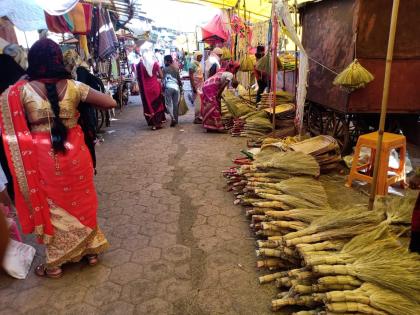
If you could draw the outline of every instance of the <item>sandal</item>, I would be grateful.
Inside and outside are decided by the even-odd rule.
[[[35,274],[40,277],[44,277],[48,278],[57,279],[61,278],[63,275],[62,269],[60,267],[50,268],[52,269],[47,268],[44,264],[39,264],[35,269]]]
[[[87,255],[85,256],[88,262],[89,266],[94,266],[98,264],[99,262],[98,255],[96,254],[92,254],[94,255]]]

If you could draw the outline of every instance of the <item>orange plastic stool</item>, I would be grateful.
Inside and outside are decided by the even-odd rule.
[[[406,147],[406,140],[405,136],[385,132],[383,138],[381,159],[380,159],[377,185],[376,192],[377,195],[386,195],[388,192],[388,187],[393,184],[400,182],[404,189],[406,180],[405,169]],[[359,180],[367,182],[371,184],[373,179],[373,172],[378,136],[378,132],[373,132],[359,137],[357,143],[350,173],[347,180],[346,186],[351,187],[353,180]],[[400,151],[399,167],[397,169],[389,167],[389,158],[392,148]],[[366,147],[371,149],[371,155],[369,161],[363,164],[360,164],[360,152],[362,147]],[[396,173],[389,176],[387,172],[391,172]]]

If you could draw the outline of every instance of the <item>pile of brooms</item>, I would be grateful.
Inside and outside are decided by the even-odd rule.
[[[319,165],[314,157],[300,152],[277,152],[263,151],[243,165],[234,167],[224,172],[230,189],[236,196],[236,203],[246,207],[246,214],[251,222],[251,227],[257,238],[257,267],[269,272],[258,279],[261,284],[272,283],[279,288],[278,296],[273,300],[271,306],[273,311],[285,310],[290,313],[302,315],[317,314],[379,314],[411,315],[420,314],[420,256],[408,252],[408,233],[415,196],[400,197],[384,197],[376,202],[374,211],[370,211],[363,205],[337,209],[333,209],[328,205],[327,196],[321,184],[316,179],[321,171]]]

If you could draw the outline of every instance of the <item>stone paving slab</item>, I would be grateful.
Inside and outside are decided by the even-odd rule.
[[[235,156],[245,143],[244,139],[204,132],[200,125],[192,125],[192,113],[182,118],[180,126],[152,132],[146,125],[139,106],[131,105],[118,115],[105,137],[105,142],[97,147],[98,169],[96,181],[100,206],[98,213],[100,224],[111,244],[110,250],[102,256],[100,265],[91,268],[83,262],[64,266],[64,278],[58,280],[42,279],[35,276],[32,269],[26,280],[15,280],[0,273],[0,315],[15,314],[200,314],[270,314],[269,304],[276,291],[272,286],[259,286],[257,282],[258,273],[255,269],[255,245],[240,207],[234,206],[231,194],[225,191],[225,183],[220,172],[230,165],[230,159]],[[37,248],[37,256],[33,267],[43,259],[43,248],[35,243],[31,236],[24,239]]]

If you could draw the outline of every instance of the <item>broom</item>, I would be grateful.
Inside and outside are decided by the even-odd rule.
[[[319,176],[320,172],[319,166],[315,159],[311,156],[300,152],[285,152],[265,153],[265,150],[256,155],[253,165],[260,169],[268,168],[272,168],[285,171],[289,174],[300,175],[315,176],[313,177]]]
[[[337,229],[348,226],[366,225],[373,224],[377,224],[383,220],[384,216],[381,212],[373,211],[368,212],[360,206],[359,206],[346,209],[340,212],[339,215],[332,213],[319,218],[313,221],[308,228],[292,233],[285,235],[285,239],[288,240],[299,237],[313,234],[322,231],[333,229]]]
[[[420,299],[419,293],[420,289],[420,262],[419,255],[410,253],[405,248],[401,248],[385,251],[379,248],[372,251],[366,255],[359,258],[352,264],[344,265],[323,265],[313,266],[313,271],[320,275],[352,275],[366,282],[370,282],[391,290],[405,295],[419,303]]]

